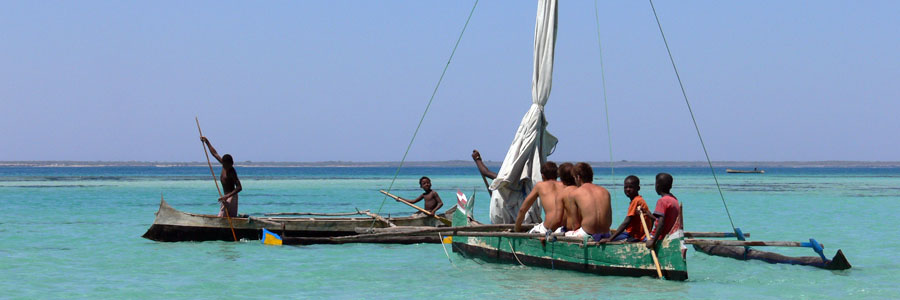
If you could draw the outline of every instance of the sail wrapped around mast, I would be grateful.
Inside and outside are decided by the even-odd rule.
[[[490,187],[494,191],[491,198],[490,215],[491,223],[502,224],[514,223],[524,198],[531,192],[537,180],[540,180],[540,166],[554,150],[558,140],[546,130],[547,122],[544,113],[544,107],[548,101],[551,89],[557,22],[557,0],[539,0],[535,27],[534,50],[534,68],[532,88],[532,104],[523,118],[496,178]],[[538,200],[526,215],[524,223],[541,223],[541,206]]]

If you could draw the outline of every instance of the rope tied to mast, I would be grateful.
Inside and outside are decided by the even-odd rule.
[[[652,10],[669,57],[680,87],[682,92],[683,97],[687,106],[700,142],[718,191],[733,231],[737,233],[732,217],[726,203],[725,198],[713,167],[706,147],[704,142],[687,96],[686,91],[678,71],[672,54],[663,31],[659,18],[652,0],[649,0],[650,5]]]
[[[606,123],[608,140],[609,150],[609,157],[611,176],[611,184],[615,184],[615,171],[614,167],[613,154],[609,113],[607,95],[607,91],[605,79],[605,73],[602,55],[602,48],[598,8],[598,1],[594,0],[594,5],[595,21],[597,26],[598,48],[600,61],[601,80],[602,94],[604,105]],[[615,193],[611,193],[614,201],[616,198]]]
[[[386,192],[390,193],[414,141],[420,129],[426,115],[432,103],[454,55],[470,21],[479,0],[476,0],[470,12],[454,46],[430,98],[409,143],[399,164],[388,188]],[[388,197],[385,195],[376,213],[376,214],[380,214],[381,211],[385,202]],[[376,221],[374,218],[370,228],[374,228]]]

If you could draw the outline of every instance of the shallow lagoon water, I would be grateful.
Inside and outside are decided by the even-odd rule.
[[[717,299],[724,298],[899,298],[900,264],[892,257],[900,251],[896,215],[900,210],[900,168],[766,168],[765,174],[718,174],[735,225],[752,234],[753,240],[782,240],[805,241],[812,237],[825,244],[828,257],[841,248],[854,268],[846,271],[829,271],[816,268],[740,261],[705,255],[691,249],[688,253],[688,282],[670,282],[649,278],[609,277],[471,260],[450,252],[449,259],[441,245],[366,245],[264,246],[257,241],[160,243],[140,238],[152,222],[161,196],[180,211],[215,214],[217,210],[216,193],[208,169],[199,167],[94,167],[76,168],[0,167],[0,287],[4,292],[0,298],[277,298],[417,298],[430,297],[455,299],[488,298],[615,298],[638,299],[683,298]],[[237,167],[244,187],[240,200],[240,212],[255,215],[267,212],[344,212],[362,209],[380,210],[383,215],[408,215],[414,211],[383,196],[376,191],[389,187],[395,168],[267,168]],[[613,193],[614,224],[620,223],[628,202],[620,190],[625,175],[634,174],[642,178],[642,193],[650,205],[655,204],[652,177],[659,171],[671,172],[676,178],[673,191],[684,204],[685,228],[692,231],[730,231],[730,223],[708,168],[660,168],[615,168],[615,180],[608,169],[595,168],[595,182],[608,187]],[[410,198],[421,192],[416,181],[423,174],[431,177],[447,208],[455,204],[456,189],[476,195],[476,219],[487,221],[488,197],[475,168],[435,168],[415,167],[403,169],[393,188],[395,193]],[[786,255],[816,255],[808,248],[769,248]]]

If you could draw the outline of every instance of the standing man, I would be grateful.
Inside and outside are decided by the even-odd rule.
[[[222,170],[220,175],[220,179],[224,195],[218,199],[223,204],[218,215],[220,217],[227,217],[237,217],[238,209],[238,194],[242,189],[241,183],[233,166],[234,163],[231,154],[226,154],[220,157],[217,152],[206,137],[201,136],[201,140],[206,144],[210,152],[222,166]]]

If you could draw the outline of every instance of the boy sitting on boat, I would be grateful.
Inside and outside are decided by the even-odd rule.
[[[579,237],[590,236],[595,242],[610,236],[611,215],[610,192],[603,187],[593,184],[593,172],[590,165],[583,162],[579,162],[574,166],[573,171],[576,183],[578,188],[572,191],[568,196],[574,204],[581,219],[581,227],[575,232],[574,236]]]
[[[656,191],[661,197],[657,202],[653,214],[657,219],[651,230],[651,234],[646,243],[647,248],[653,249],[657,241],[668,236],[671,238],[675,238],[683,236],[680,217],[681,213],[677,198],[670,192],[674,181],[672,176],[667,173],[659,173],[656,177],[655,187]],[[687,248],[681,244],[683,255]]]
[[[645,209],[648,207],[645,201],[639,193],[640,187],[640,181],[638,177],[634,175],[630,175],[624,179],[624,193],[630,200],[630,202],[626,217],[614,233],[608,238],[601,240],[601,242],[618,241],[624,240],[630,242],[644,241],[646,234],[643,228],[641,220],[639,218],[639,209]],[[652,224],[652,217],[648,214],[644,214],[646,224]]]
[[[556,180],[558,173],[557,165],[553,162],[549,161],[542,165],[541,170],[542,181],[537,183],[529,194],[524,200],[519,210],[515,224],[515,231],[522,232],[522,223],[526,215],[539,197],[545,214],[544,221],[534,226],[528,233],[536,233],[545,234],[562,228],[564,224],[564,208],[561,199],[557,196],[564,188],[563,183]]]
[[[406,201],[410,203],[415,203],[424,199],[425,201],[425,210],[429,211],[432,216],[444,205],[438,193],[431,189],[432,184],[430,178],[426,176],[422,176],[419,181],[420,185],[424,192],[413,200],[407,200],[400,197],[396,197],[400,200]],[[423,214],[422,212],[418,212],[413,215],[418,215]]]

